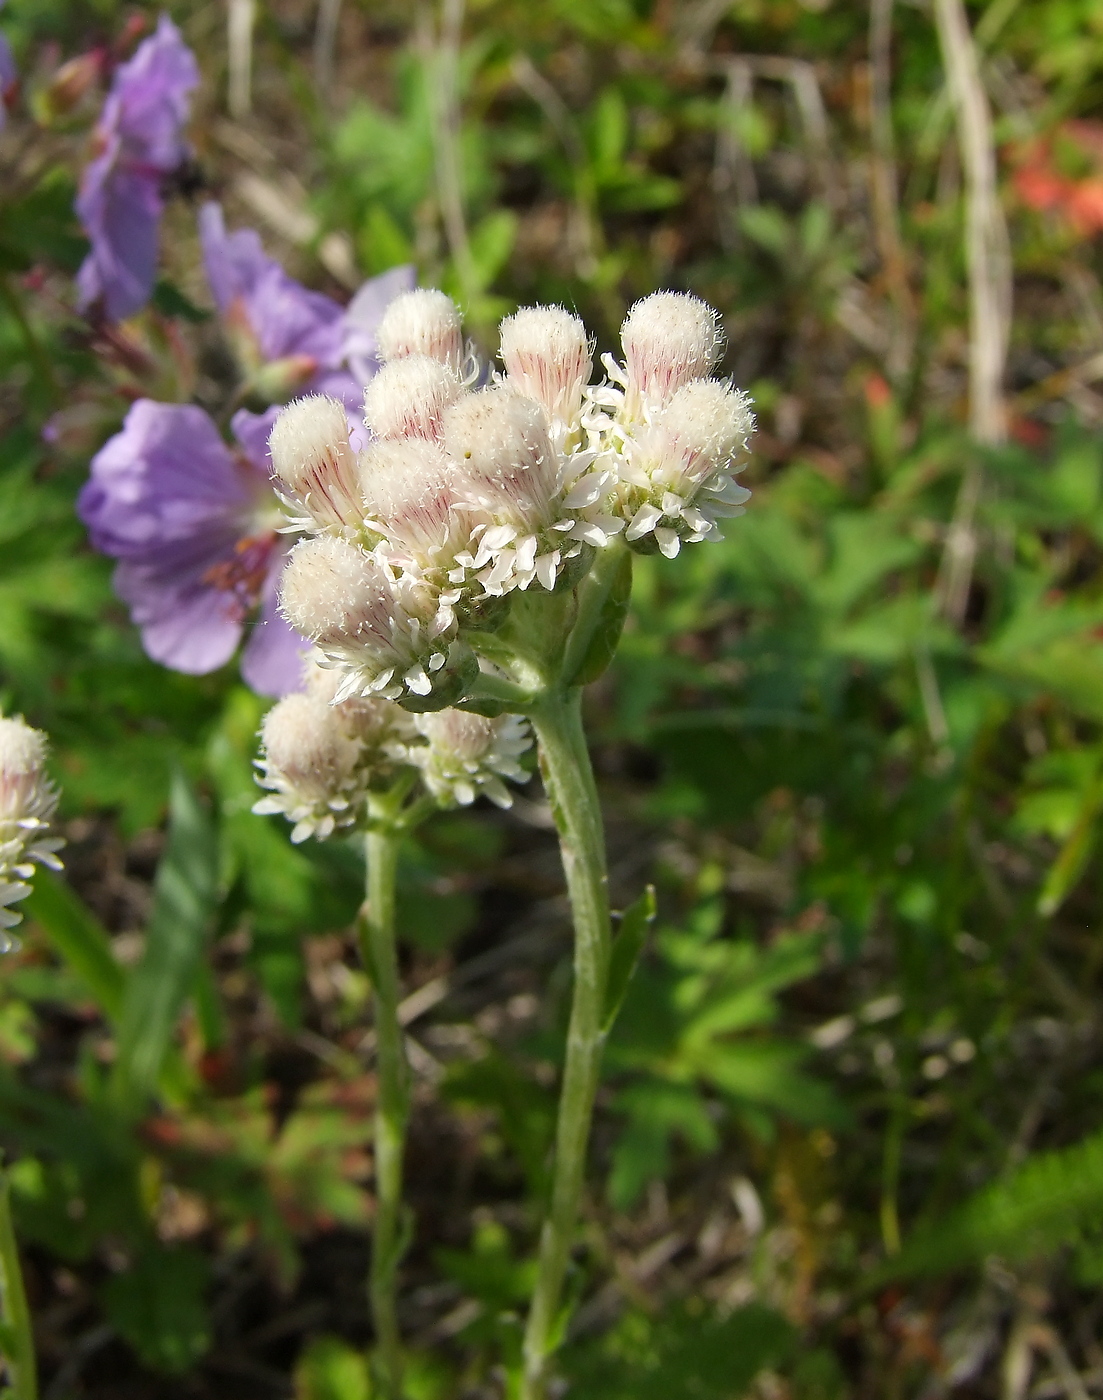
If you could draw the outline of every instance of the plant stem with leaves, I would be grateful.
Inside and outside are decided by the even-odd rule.
[[[402,1394],[402,1351],[395,1302],[397,1272],[405,1241],[402,1200],[403,1159],[409,1100],[408,1072],[401,1026],[398,1017],[399,987],[395,926],[396,885],[399,833],[393,807],[381,802],[372,813],[374,821],[366,836],[367,898],[357,926],[363,960],[372,980],[378,1078],[378,1093],[374,1124],[376,1202],[369,1287],[370,1302],[376,1335],[378,1377],[386,1400],[399,1400]]]
[[[0,1351],[6,1364],[12,1400],[37,1400],[38,1389],[33,1334],[11,1214],[9,1180],[6,1172],[0,1171],[0,1313],[3,1331],[0,1337]]]

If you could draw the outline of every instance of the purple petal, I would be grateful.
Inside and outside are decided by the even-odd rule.
[[[274,405],[260,414],[246,410],[239,410],[231,420],[231,431],[247,457],[266,481],[271,479],[272,469],[268,446],[269,438],[276,419],[281,411],[281,405]]]
[[[79,496],[78,511],[97,549],[119,558],[163,560],[172,568],[172,545],[188,545],[198,536],[236,538],[247,532],[242,523],[256,503],[260,482],[250,482],[204,410],[188,405],[159,404],[144,398],[130,407],[123,428],[93,458],[90,479]]]
[[[6,37],[0,34],[0,131],[5,126],[7,114],[6,99],[10,93],[14,92],[19,78],[18,72],[10,46]]]
[[[241,664],[242,677],[257,694],[279,697],[303,688],[303,662],[310,649],[310,643],[293,629],[279,613],[277,607],[276,582],[279,573],[278,569],[270,575],[269,586],[262,601],[260,615],[245,646]],[[287,555],[282,555],[280,561],[280,569]]]
[[[165,177],[178,167],[189,152],[181,134],[189,113],[190,95],[200,80],[195,58],[170,20],[162,15],[155,33],[141,44],[131,59],[117,70],[93,136],[99,153],[84,170],[75,208],[93,247],[78,275],[78,291],[82,310],[101,302],[110,320],[119,320],[135,313],[150,297],[156,272],[158,227],[163,209],[162,187]]]
[[[341,364],[343,310],[335,300],[306,288],[287,275],[278,262],[267,255],[256,232],[250,228],[227,232],[221,207],[214,203],[203,206],[199,218],[200,237],[206,271],[218,309],[224,316],[237,306],[241,307],[267,362],[294,355],[311,355],[323,369],[334,370]]]
[[[379,367],[376,334],[383,315],[392,300],[403,292],[413,289],[416,284],[416,269],[411,265],[400,265],[368,280],[357,291],[345,312],[343,352],[353,376],[361,386],[366,385]]]
[[[184,579],[167,579],[156,566],[142,566],[123,561],[116,570],[114,584],[119,597],[129,605],[133,621],[140,629],[143,646],[150,658],[185,674],[205,674],[227,663],[236,650],[244,628],[232,605],[233,599],[203,583],[201,572]]]
[[[77,274],[79,304],[84,310],[102,301],[104,312],[114,323],[135,314],[148,300],[156,275],[159,224],[163,208],[159,180],[118,166],[101,175],[92,168],[111,159],[106,156],[87,168],[85,184],[77,201],[77,211],[93,246]]]

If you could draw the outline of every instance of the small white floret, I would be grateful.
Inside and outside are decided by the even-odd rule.
[[[46,775],[47,740],[45,734],[28,726],[21,717],[0,717],[0,931],[20,923],[21,916],[9,907],[30,893],[29,881],[37,864],[60,870],[61,866],[56,854],[65,842],[52,834],[50,825],[57,807],[58,793]],[[16,946],[14,940],[0,932],[0,953]]]
[[[528,723],[519,716],[507,715],[492,719],[450,708],[415,718],[416,727],[428,742],[408,748],[407,759],[421,769],[426,786],[443,805],[470,805],[480,795],[485,795],[502,808],[510,807],[513,799],[503,779],[524,783],[528,776],[518,759],[532,744]]]

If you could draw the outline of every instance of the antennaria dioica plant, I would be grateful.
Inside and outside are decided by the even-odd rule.
[[[500,328],[504,374],[477,390],[478,366],[462,339],[459,312],[442,292],[418,289],[395,299],[377,331],[383,367],[367,388],[364,407],[372,445],[356,453],[342,404],[315,394],[284,409],[272,432],[270,453],[293,528],[303,531],[280,582],[282,614],[316,648],[309,693],[284,699],[266,720],[263,812],[282,811],[296,823],[295,840],[361,819],[368,828],[369,894],[361,940],[374,983],[380,1091],[376,1122],[377,1210],[371,1293],[386,1392],[401,1394],[400,1351],[394,1308],[395,1269],[402,1248],[399,1199],[406,1098],[393,929],[395,840],[425,804],[404,805],[418,769],[433,799],[470,802],[481,787],[502,801],[501,775],[514,776],[524,718],[536,733],[541,771],[559,836],[575,931],[574,984],[556,1131],[553,1177],[523,1348],[522,1400],[542,1400],[563,1326],[563,1291],[579,1209],[603,1044],[646,927],[649,895],[627,914],[614,943],[608,896],[602,818],[581,717],[581,689],[601,674],[614,654],[627,610],[633,551],[675,556],[683,544],[721,537],[717,519],[741,513],[748,494],[736,481],[754,424],[747,396],[710,376],[721,342],[716,313],[692,296],[662,292],[636,303],[622,327],[623,365],[607,356],[605,382],[591,387],[592,348],[581,320],[559,307],[523,308]]]

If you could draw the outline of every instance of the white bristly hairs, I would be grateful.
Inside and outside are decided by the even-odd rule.
[[[2,931],[19,923],[22,916],[10,907],[30,893],[30,881],[37,863],[59,871],[62,866],[55,853],[65,844],[62,839],[51,834],[51,824],[58,802],[58,790],[49,782],[45,768],[48,744],[46,735],[26,724],[22,717],[0,717],[0,951],[11,951],[17,941]]]
[[[399,439],[411,437],[431,439],[439,438],[444,411],[463,393],[463,386],[449,365],[424,354],[414,354],[386,363],[369,383],[364,395],[365,421],[378,439]]]
[[[449,707],[436,713],[416,716],[415,724],[428,743],[407,748],[407,760],[420,768],[427,788],[444,805],[470,805],[482,793],[502,809],[511,806],[514,799],[502,779],[523,783],[530,777],[517,760],[532,744],[527,721],[516,715],[503,715],[493,720]]]
[[[708,375],[718,360],[724,342],[717,312],[701,300],[689,294],[664,291],[655,293],[634,304],[621,327],[621,339],[625,354],[626,386],[625,412],[630,419],[646,416],[647,409],[661,407],[685,384]]]
[[[283,496],[292,509],[300,512],[293,522],[301,528],[360,528],[364,511],[359,498],[356,458],[349,441],[347,415],[341,402],[323,395],[308,395],[283,408],[276,420],[268,440],[274,471],[284,489]]]
[[[508,382],[522,394],[540,403],[551,418],[569,427],[576,423],[582,407],[584,388],[588,382],[592,366],[592,347],[581,319],[560,307],[534,307],[522,309],[502,322],[500,328],[500,354],[508,376]]]
[[[444,293],[435,289],[416,289],[399,295],[390,303],[377,332],[378,354],[385,363],[416,354],[424,354],[448,366],[459,377],[462,373],[464,350],[460,312],[454,302]]]
[[[281,814],[294,824],[291,839],[296,844],[311,836],[324,840],[338,826],[351,826],[357,815],[356,808],[366,792],[364,774],[357,774],[363,746],[347,734],[335,707],[309,693],[294,693],[279,701],[266,715],[261,728],[262,755],[258,762],[258,783],[271,791],[255,803],[252,810],[259,814]]]

